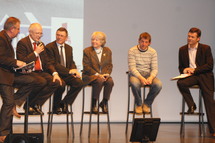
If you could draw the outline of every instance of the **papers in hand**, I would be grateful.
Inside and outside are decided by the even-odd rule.
[[[35,65],[35,62],[33,61],[29,63],[22,67],[14,68],[15,71],[18,72],[25,74],[32,72],[33,69]]]
[[[185,78],[190,76],[190,74],[182,74],[178,76],[172,78],[172,80],[175,80]]]

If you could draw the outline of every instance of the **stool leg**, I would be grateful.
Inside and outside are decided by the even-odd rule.
[[[97,133],[99,137],[100,128],[99,124],[100,122],[100,117],[99,104],[99,98],[97,104],[98,104],[98,108],[97,121]]]
[[[127,104],[128,106],[127,106],[127,119],[126,119],[126,129],[125,129],[125,133],[127,134],[127,130],[128,130],[129,110],[130,110],[130,86],[128,82],[128,104]],[[129,82],[129,81],[128,81]]]
[[[184,136],[184,119],[185,115],[184,117],[185,107],[185,101],[186,100],[182,99],[182,110],[181,119],[181,123],[180,134],[183,138]]]
[[[43,120],[43,115],[41,113],[40,117],[41,121],[41,131],[43,135],[44,133]],[[41,112],[42,110],[42,106],[40,106]]]
[[[67,126],[67,138],[69,135],[69,114],[68,110],[66,114]],[[68,107],[68,103],[66,106]]]
[[[53,119],[53,112],[51,112],[50,127],[50,132],[49,130],[50,137],[52,132]]]
[[[204,135],[204,115],[203,111],[202,98],[201,90],[199,90],[199,122],[200,128],[199,126],[200,130],[200,136],[203,137]]]
[[[111,137],[111,133],[110,124],[109,111],[109,110],[108,110],[107,115],[107,119],[108,123],[107,121],[108,125],[109,137],[110,139]],[[107,108],[109,109],[109,107],[107,103]]]
[[[91,98],[90,110],[90,114],[89,125],[88,138],[90,138],[91,131],[91,127],[92,113],[92,96]]]
[[[73,115],[72,105],[70,105],[71,117],[71,121],[72,135],[73,139],[75,135],[74,134],[74,128]]]
[[[80,137],[82,135],[83,121],[84,114],[84,110],[85,96],[85,88],[84,86],[82,91],[83,93],[82,106],[82,111],[81,120],[80,133]]]
[[[50,127],[51,113],[52,112],[51,109],[52,105],[51,104],[51,97],[49,100],[49,108],[48,119],[48,123],[47,132],[47,136],[50,136]]]
[[[27,134],[28,132],[28,120],[29,106],[29,98],[27,95],[26,101],[26,105],[25,114],[24,127],[24,133]]]

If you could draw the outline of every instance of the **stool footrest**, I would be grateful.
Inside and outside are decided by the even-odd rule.
[[[191,114],[192,113],[184,112],[185,115],[203,115],[204,117],[204,113],[195,112]],[[184,114],[182,113],[181,111],[180,115]]]
[[[135,112],[135,111],[130,111],[127,113],[132,114],[140,114]],[[147,113],[142,112],[144,113],[141,114],[151,114],[151,112]]]
[[[90,111],[85,111],[84,114],[90,114]],[[109,113],[100,112],[99,113],[100,114],[107,114]],[[98,113],[94,113],[92,111],[92,114],[98,114]]]
[[[58,114],[53,112],[47,112],[47,114],[55,114],[59,115],[64,114],[62,115],[67,114],[67,113],[62,113]],[[68,112],[68,115],[69,114],[73,114],[73,112]]]
[[[45,115],[43,114],[38,114],[40,113],[34,114],[30,114],[30,113],[27,115]],[[19,113],[17,114],[24,115],[25,115],[25,113],[21,112],[23,113]]]

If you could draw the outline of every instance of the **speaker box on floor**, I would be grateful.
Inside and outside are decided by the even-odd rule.
[[[44,138],[42,133],[31,133],[25,134],[21,133],[23,134],[19,133],[15,133],[13,134],[9,134],[6,138],[4,143],[43,143],[44,141],[44,139],[42,138]]]
[[[136,142],[147,143],[151,141],[155,141],[157,136],[158,131],[160,123],[160,118],[135,118],[130,139],[131,142]]]

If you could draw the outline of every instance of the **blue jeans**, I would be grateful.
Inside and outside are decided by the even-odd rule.
[[[150,107],[151,107],[152,104],[155,98],[159,93],[162,88],[162,84],[160,80],[158,78],[154,78],[151,85],[149,85],[150,87],[150,89],[148,94],[145,100],[144,99],[144,104],[145,104]],[[143,102],[142,103],[141,92],[141,87],[145,86],[143,85],[142,85],[140,81],[137,77],[130,75],[130,82],[133,94],[135,98],[135,103],[137,106],[141,106]]]

